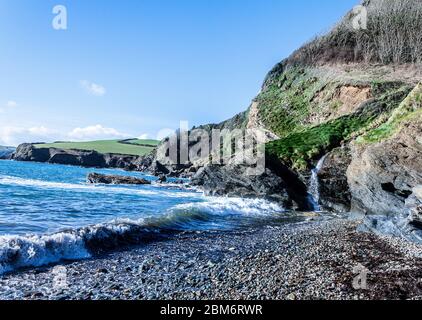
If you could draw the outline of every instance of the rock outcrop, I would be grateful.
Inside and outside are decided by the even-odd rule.
[[[420,30],[422,23],[422,3],[418,0],[405,0],[399,2],[392,0],[364,0],[363,4],[368,12],[368,28],[364,31],[352,27],[355,15],[352,11],[328,33],[312,41],[275,66],[267,75],[258,96],[254,98],[248,110],[222,123],[205,125],[198,128],[207,130],[216,129],[243,130],[257,127],[267,132],[266,154],[272,160],[263,174],[255,176],[246,176],[247,167],[230,163],[224,166],[212,164],[208,159],[191,163],[185,167],[166,166],[155,158],[150,161],[149,170],[157,174],[187,176],[193,175],[193,184],[202,187],[207,194],[222,196],[263,197],[283,203],[286,207],[306,208],[306,183],[318,159],[327,155],[318,175],[319,181],[319,198],[323,209],[346,212],[350,210],[386,216],[404,215],[411,209],[412,224],[419,224],[420,218],[419,198],[414,189],[422,184],[422,84],[417,85],[422,79]],[[384,25],[389,25],[392,34],[385,32]],[[388,19],[398,13],[402,19]],[[409,34],[408,29],[417,31]]]
[[[421,98],[422,88],[420,83],[396,110],[385,124],[352,143],[352,161],[347,172],[348,181],[352,196],[352,210],[361,211],[371,214],[398,214],[406,211],[406,200],[412,193],[412,189],[422,184],[422,103]]]
[[[204,190],[205,194],[212,196],[222,196],[248,198],[262,198],[279,203],[286,208],[294,208],[300,210],[310,210],[311,206],[308,200],[307,188],[293,172],[280,163],[274,164],[270,159],[264,172],[257,174],[248,175],[248,166],[239,164],[217,165],[208,165],[199,169],[190,182],[194,186],[199,186]]]
[[[93,184],[114,184],[137,185],[147,185],[151,184],[151,181],[142,178],[138,178],[129,176],[111,175],[107,175],[95,173],[90,173],[87,177],[87,182]]]
[[[408,139],[404,136],[400,136],[395,140],[371,146],[363,150],[356,148],[353,154],[353,160],[348,170],[347,174],[352,195],[352,209],[370,214],[380,214],[401,213],[405,211],[405,202],[412,192],[412,188],[418,184],[422,183],[422,175],[420,170],[422,167],[422,152],[414,149],[412,145],[406,145],[403,141]]]
[[[12,156],[13,160],[20,161],[46,162],[50,159],[50,149],[46,148],[40,149],[42,148],[35,148],[33,144],[26,143],[18,146],[18,147]]]
[[[346,146],[340,148],[336,148],[327,155],[323,163],[322,167],[318,173],[319,185],[319,190],[320,204],[323,208],[339,212],[349,212],[351,207],[351,195],[347,178],[347,170],[352,160],[350,148]]]

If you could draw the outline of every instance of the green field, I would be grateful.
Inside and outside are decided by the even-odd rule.
[[[71,149],[92,151],[90,150],[96,151],[100,153],[110,153],[126,155],[133,155],[140,156],[148,154],[150,152],[158,145],[159,141],[153,140],[147,140],[131,139],[129,140],[106,140],[83,142],[60,142],[45,144],[38,144],[34,146],[37,148],[54,148],[67,150]]]
[[[159,142],[160,141],[154,140],[149,140],[135,139],[131,139],[129,140],[125,140],[126,144],[127,143],[138,145],[148,145],[157,146]]]

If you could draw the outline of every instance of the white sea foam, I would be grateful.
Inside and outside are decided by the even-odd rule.
[[[24,267],[37,267],[58,262],[64,259],[74,260],[88,258],[91,256],[85,247],[82,238],[76,234],[70,233],[58,233],[53,235],[24,237],[20,236],[4,236],[0,237],[0,273],[9,272]]]
[[[175,206],[162,215],[135,220],[127,219],[117,219],[111,222],[82,228],[75,230],[64,231],[49,235],[13,236],[0,236],[0,273],[9,272],[24,267],[37,267],[58,262],[62,260],[76,260],[88,258],[98,249],[117,247],[126,241],[129,243],[142,242],[145,237],[153,238],[160,233],[172,230],[192,230],[192,226],[199,226],[205,223],[211,223],[216,216],[224,217],[226,215],[263,216],[283,212],[283,208],[273,203],[263,200],[253,200],[233,198],[203,198],[207,201],[189,203]]]
[[[175,206],[174,209],[181,209],[186,210],[197,209],[216,214],[234,214],[254,216],[265,216],[277,213],[285,212],[285,209],[278,204],[261,199],[226,198],[216,197],[206,197],[207,201],[203,202],[182,204]]]
[[[122,194],[170,198],[185,198],[187,203],[178,205],[166,210],[159,215],[147,217],[139,220],[121,219],[92,226],[69,230],[47,235],[36,235],[20,236],[16,235],[0,236],[0,273],[9,272],[25,267],[37,267],[59,262],[63,260],[76,260],[89,258],[98,251],[114,248],[127,243],[139,243],[147,239],[154,239],[161,234],[183,230],[203,230],[212,227],[224,229],[225,226],[218,224],[217,220],[224,224],[226,217],[239,217],[240,222],[245,215],[250,218],[266,216],[284,212],[283,208],[276,204],[264,200],[254,199],[226,198],[206,197],[195,189],[186,190],[178,185],[158,185],[131,187],[126,186],[92,185],[81,183],[66,183],[23,178],[8,176],[0,176],[0,185],[29,187],[42,190],[61,190],[79,192],[114,194]]]
[[[153,188],[152,190],[148,190],[139,188],[130,188],[113,185],[104,185],[69,183],[65,183],[23,178],[6,176],[0,176],[0,185],[18,186],[33,187],[45,189],[57,189],[72,190],[80,192],[110,193],[133,195],[138,195],[176,197],[185,197],[183,198],[198,196],[198,192],[193,191],[191,192],[178,192],[163,188]]]
[[[116,247],[121,243],[130,242],[134,242],[134,239],[141,241],[142,237],[147,233],[154,234],[155,230],[149,230],[142,219],[137,221],[125,219],[78,229],[60,232],[54,234],[48,235],[12,236],[13,235],[0,236],[0,274],[25,267],[37,267],[54,263],[64,260],[78,260],[92,257],[93,252],[106,248]]]

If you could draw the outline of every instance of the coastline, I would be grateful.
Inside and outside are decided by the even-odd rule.
[[[101,256],[91,259],[61,264],[59,268],[65,268],[66,287],[54,286],[57,276],[57,266],[25,270],[16,273],[0,276],[0,299],[51,299],[55,300],[104,299],[139,299],[143,300],[168,299],[307,299],[422,299],[422,246],[399,239],[356,231],[359,222],[337,218],[326,221],[312,221],[289,225],[265,227],[240,231],[220,232],[182,233],[169,240],[154,242]],[[368,268],[367,290],[357,290],[353,289],[354,269],[360,264]]]

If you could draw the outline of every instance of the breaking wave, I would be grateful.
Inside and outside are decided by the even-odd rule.
[[[248,221],[265,217],[269,217],[275,214],[283,214],[284,210],[278,205],[262,200],[253,200],[222,198],[209,198],[207,202],[189,203],[175,206],[162,215],[146,217],[138,220],[121,219],[110,222],[77,229],[72,229],[46,235],[11,236],[0,236],[0,273],[10,272],[25,267],[38,267],[59,262],[63,260],[77,260],[90,258],[101,252],[117,249],[124,246],[138,244],[165,239],[180,231],[221,230],[232,228],[236,225],[241,226],[240,221]]]
[[[179,211],[199,210],[212,215],[237,215],[245,217],[256,217],[272,215],[275,213],[283,213],[286,211],[280,205],[261,199],[224,198],[210,197],[207,202],[181,204],[174,207],[174,210]]]

